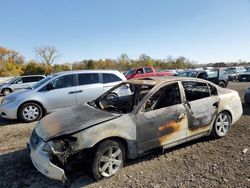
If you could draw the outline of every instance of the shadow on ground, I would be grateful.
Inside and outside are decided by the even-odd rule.
[[[5,119],[0,116],[0,126],[4,126],[14,124],[16,124],[21,123],[17,120],[11,120]]]

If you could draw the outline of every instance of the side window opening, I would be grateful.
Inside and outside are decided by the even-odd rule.
[[[145,72],[148,73],[150,73],[154,71],[152,69],[147,67],[146,69],[145,67]]]
[[[123,80],[114,74],[110,73],[104,73],[102,74],[103,78],[103,83],[109,83],[121,81]]]
[[[136,70],[136,74],[143,74],[143,70],[144,69],[140,68]]]
[[[211,96],[216,96],[217,95],[217,91],[215,87],[209,84],[208,85],[208,86]]]
[[[182,83],[184,88],[185,96],[186,94],[186,99],[188,102],[208,97],[210,96],[210,91],[207,84],[206,83],[191,81],[183,81]]]
[[[94,101],[95,105],[99,108],[106,111],[113,112],[122,113],[126,114],[132,112],[144,97],[152,88],[153,87],[148,85],[134,84],[121,84],[118,88],[114,88],[104,95]]]
[[[84,73],[82,74],[78,74],[78,85],[83,85],[92,84],[99,83],[99,74],[97,73]]]
[[[53,81],[53,83],[55,86],[54,90],[55,89],[57,89],[71,87],[74,85],[73,82],[73,75],[65,75],[67,76],[63,76],[58,78]]]
[[[146,101],[144,112],[155,110],[168,107],[171,106],[182,103],[181,102],[181,98],[178,83],[174,83],[163,87],[161,88],[150,97],[149,100]]]

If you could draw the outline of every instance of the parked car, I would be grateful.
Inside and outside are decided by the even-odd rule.
[[[139,67],[137,68],[128,70],[125,74],[125,76],[127,79],[140,78],[146,77],[163,76],[173,76],[172,72],[158,72],[152,67]]]
[[[243,73],[247,71],[246,70],[244,67],[230,67],[225,70],[225,71],[228,75],[228,77],[230,81],[237,80],[238,80],[238,75]]]
[[[165,149],[203,136],[212,135],[217,138],[224,137],[228,133],[230,126],[236,122],[242,116],[242,107],[239,95],[236,91],[219,87],[211,82],[202,79],[192,78],[170,77],[172,78],[138,79],[132,79],[119,84],[93,101],[85,104],[81,106],[68,108],[50,114],[37,123],[32,133],[29,141],[30,155],[32,161],[34,165],[41,173],[50,178],[58,180],[66,181],[68,170],[73,162],[78,165],[83,163],[84,169],[82,170],[89,172],[95,180],[109,177],[117,173],[122,167],[126,159],[134,159],[156,149]],[[122,95],[116,95],[116,97],[108,97],[118,90],[125,88],[130,88],[130,93]]]
[[[238,75],[238,80],[241,81],[250,81],[250,67],[245,67],[246,71],[247,72],[241,73]]]
[[[37,82],[45,78],[45,76],[43,75],[27,75],[29,76],[25,76],[15,77],[7,80],[1,84],[0,85],[0,93],[4,95],[5,96],[15,91],[20,89],[24,89],[30,87],[36,83]]]
[[[43,116],[55,110],[76,105],[79,105],[92,100],[122,81],[126,80],[123,74],[118,71],[112,70],[90,70],[88,71],[76,71],[62,72],[51,75],[42,80],[36,84],[31,88],[27,89],[23,91],[11,94],[3,98],[2,103],[0,106],[0,113],[2,117],[9,119],[17,119],[21,120],[25,122],[30,122],[38,120]]]
[[[179,72],[179,76],[184,77],[188,77],[201,78],[212,82],[224,88],[228,86],[228,75],[223,72],[219,70],[208,71],[200,70],[186,70],[188,71],[184,71],[180,73]]]
[[[244,96],[244,100],[245,104],[250,104],[250,88],[248,88],[245,92]]]

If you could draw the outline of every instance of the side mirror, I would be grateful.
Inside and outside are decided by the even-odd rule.
[[[55,89],[55,84],[53,83],[49,83],[46,87],[46,88],[48,91],[51,90]]]

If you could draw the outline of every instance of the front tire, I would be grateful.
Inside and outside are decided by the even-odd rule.
[[[42,110],[41,106],[35,103],[29,102],[24,104],[23,104],[20,109],[18,115],[20,120],[27,123],[39,120],[42,116]]]
[[[125,158],[125,148],[121,142],[112,140],[107,140],[105,141],[100,143],[97,147],[94,153],[93,161],[92,165],[91,170],[92,175],[95,180],[99,180],[103,178],[107,178],[112,176],[120,170],[123,166],[123,165]]]
[[[219,81],[219,86],[223,88],[227,87],[226,86],[225,82],[221,81],[220,83]]]
[[[222,113],[218,114],[215,120],[214,125],[212,130],[211,135],[216,138],[220,138],[224,137],[228,133],[231,123],[231,118],[228,112],[220,112]]]
[[[11,93],[12,91],[10,89],[6,88],[7,89],[3,89],[2,94],[5,96]]]

